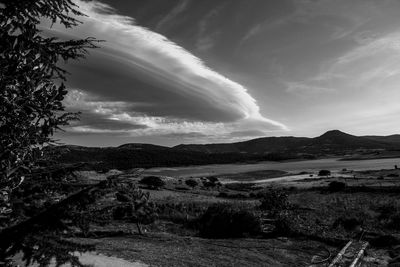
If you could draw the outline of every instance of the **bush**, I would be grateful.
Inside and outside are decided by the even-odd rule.
[[[220,181],[219,180],[217,177],[211,176],[206,178],[212,183],[216,183]]]
[[[198,183],[197,181],[193,179],[188,179],[190,180],[186,180],[185,183],[187,185],[190,187],[194,188],[195,187],[199,184]]]
[[[138,182],[141,184],[143,184],[149,187],[149,188],[156,189],[160,188],[164,186],[165,186],[165,182],[160,178],[156,176],[147,176],[143,178]]]
[[[218,195],[218,197],[224,198],[228,198],[228,194],[225,192],[220,192]]]
[[[400,230],[400,213],[398,212],[397,212],[393,214],[388,218],[388,221],[386,225],[385,225],[388,229],[399,230]]]
[[[378,218],[385,227],[389,229],[396,230],[400,230],[400,212],[398,208],[398,207],[393,204],[387,204],[389,205],[384,205],[380,206],[375,209],[379,214]]]
[[[206,211],[198,220],[198,225],[201,237],[214,238],[237,238],[250,235],[256,235],[262,232],[259,218],[253,213],[243,209],[226,205],[227,204],[216,204],[216,205],[209,207]]]
[[[381,220],[388,220],[391,216],[397,212],[397,207],[392,203],[389,204],[377,206],[374,210],[379,213],[378,219]]]
[[[331,175],[331,171],[327,170],[320,170],[318,174],[320,176],[330,176]]]
[[[202,183],[204,187],[208,188],[213,187],[217,186],[215,185],[217,184],[207,181],[203,181]]]
[[[253,186],[256,184],[252,183],[229,183],[224,185],[225,188],[236,191],[242,191],[246,192],[256,190],[257,188]]]
[[[189,188],[181,186],[176,186],[175,189],[177,190],[186,191],[191,190]]]
[[[346,185],[346,183],[337,181],[333,181],[329,183],[328,187],[329,191],[333,192],[337,192],[342,191],[345,189]]]
[[[280,213],[281,211],[286,210],[288,209],[290,205],[289,206],[288,195],[281,189],[274,188],[270,188],[266,190],[259,193],[258,195],[261,199],[260,209],[264,211],[268,211],[271,215],[276,215]]]
[[[335,221],[332,227],[335,229],[336,228],[340,226],[341,226],[347,231],[351,231],[355,230],[358,226],[362,226],[363,225],[363,221],[357,218],[349,217],[341,217],[336,220]]]
[[[219,197],[223,198],[238,199],[245,199],[249,198],[249,195],[240,193],[229,194],[225,192],[221,192],[216,196]]]

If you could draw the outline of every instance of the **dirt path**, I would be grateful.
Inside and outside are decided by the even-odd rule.
[[[122,259],[116,257],[99,254],[92,252],[88,252],[86,253],[76,253],[80,260],[81,264],[97,267],[117,267],[115,266],[122,267],[146,267],[150,265],[135,261],[129,261]],[[25,264],[22,260],[22,255],[20,254],[14,258],[14,263],[17,266],[25,266]],[[28,267],[35,267],[40,266],[37,264],[32,264]],[[57,263],[53,262],[49,267],[55,267]],[[61,267],[70,267],[70,264],[65,264]]]

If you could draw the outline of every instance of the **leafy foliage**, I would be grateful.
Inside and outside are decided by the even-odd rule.
[[[109,188],[100,186],[87,188],[71,195],[76,190],[71,183],[70,170],[61,168],[57,170],[47,167],[40,167],[43,146],[51,142],[53,133],[72,120],[77,119],[79,114],[66,112],[62,102],[67,92],[64,82],[67,72],[59,66],[60,61],[76,60],[85,56],[87,49],[96,48],[94,39],[66,40],[46,36],[39,28],[39,24],[46,20],[54,24],[59,24],[67,28],[76,26],[80,23],[76,18],[83,15],[72,0],[0,0],[0,152],[0,240],[0,261],[4,261],[18,251],[22,251],[27,262],[36,261],[41,266],[46,266],[54,256],[59,264],[69,262],[74,266],[82,266],[70,252],[89,249],[89,247],[70,243],[61,237],[68,228],[64,221],[69,219],[74,206],[78,206],[82,209],[95,200],[100,192]]]
[[[288,196],[284,190],[276,188],[271,187],[259,193],[259,197],[261,197],[261,201],[260,208],[261,210],[269,212],[270,214],[274,216],[278,215],[283,211],[288,209],[289,205]]]
[[[193,179],[189,179],[185,181],[185,184],[193,188],[197,186],[198,184],[199,183],[195,180]]]
[[[198,223],[199,225],[200,235],[209,238],[229,238],[242,237],[246,235],[258,235],[261,231],[261,226],[260,221],[256,214],[245,209],[224,204],[217,204],[208,208],[204,214],[199,219]]]
[[[157,189],[161,187],[165,186],[165,182],[160,178],[156,176],[147,176],[143,178],[138,182],[141,184],[148,186],[148,187],[153,189]]]
[[[149,201],[150,197],[149,191],[146,193],[139,189],[132,183],[128,183],[122,187],[120,184],[117,188],[117,191],[115,195],[118,202],[113,208],[114,213],[113,214],[115,219],[126,219],[133,223],[136,223],[138,231],[141,235],[142,231],[141,230],[140,224],[150,224],[154,222],[157,217],[156,208],[154,204]]]
[[[320,170],[318,174],[318,176],[330,176],[331,175],[331,171],[329,170]]]
[[[346,187],[346,183],[337,181],[333,181],[328,184],[328,190],[331,192],[336,192],[343,191]]]
[[[44,19],[48,19],[53,23],[58,23],[68,28],[78,25],[79,21],[74,18],[83,14],[79,12],[76,5],[70,0],[41,0],[37,1],[23,0],[0,0],[0,7],[0,115],[0,190],[4,196],[9,194],[22,183],[26,175],[34,166],[36,161],[41,155],[41,147],[50,141],[54,131],[65,125],[71,120],[77,119],[77,114],[65,112],[62,101],[67,93],[64,83],[66,72],[57,63],[61,60],[67,61],[81,58],[86,54],[86,49],[95,47],[93,38],[63,41],[53,37],[45,37],[38,28],[39,23]],[[1,199],[4,204],[0,208],[3,213],[8,212],[7,204],[8,196]]]

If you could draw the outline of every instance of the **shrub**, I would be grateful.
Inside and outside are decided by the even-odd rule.
[[[400,214],[399,212],[395,212],[395,213],[391,215],[388,219],[388,221],[386,225],[385,226],[390,229],[396,230],[400,230]]]
[[[391,247],[399,244],[400,242],[400,240],[397,238],[391,235],[382,235],[380,236],[379,236],[370,240],[371,245],[377,247]]]
[[[187,185],[193,188],[197,186],[198,184],[198,182],[197,181],[193,179],[188,179],[190,180],[186,180],[185,183]]]
[[[186,191],[191,190],[189,188],[181,186],[176,186],[175,189],[177,190]]]
[[[358,226],[362,226],[364,222],[359,219],[351,217],[339,217],[334,223],[332,227],[335,228],[339,227],[337,226],[341,226],[347,231],[351,231],[355,230]]]
[[[211,187],[215,187],[216,185],[214,183],[207,181],[203,181],[202,183],[204,187],[208,188]]]
[[[165,186],[165,182],[160,178],[156,176],[147,176],[143,178],[138,182],[141,184],[143,184],[153,189],[157,189],[161,187]]]
[[[203,215],[198,219],[198,225],[201,236],[209,238],[236,238],[248,235],[256,235],[262,232],[259,218],[253,212],[236,207],[229,206],[225,204],[216,204],[216,205],[209,207]]]
[[[212,183],[216,183],[220,181],[219,180],[217,177],[211,176],[206,178]]]
[[[136,188],[134,184],[129,184],[125,186],[120,185],[116,194],[117,203],[114,204],[113,211],[113,218],[121,220],[124,219],[128,220],[133,223],[136,223],[138,231],[140,234],[142,233],[140,225],[143,224],[150,224],[154,222],[157,218],[156,209],[154,204],[150,202],[150,192],[144,192],[140,189]]]
[[[249,197],[249,195],[240,193],[229,194],[225,192],[220,192],[217,197],[225,198],[238,199],[245,199]]]
[[[397,206],[393,204],[386,204],[388,205],[383,205],[378,207],[375,209],[379,214],[378,218],[381,222],[386,228],[396,230],[400,230],[400,212]]]
[[[338,192],[344,190],[346,186],[346,183],[337,181],[333,181],[329,183],[328,187],[329,191],[334,192]]]
[[[288,196],[282,189],[274,188],[270,188],[264,191],[263,191],[258,194],[261,199],[260,209],[264,211],[268,211],[271,215],[275,215],[279,214],[282,210],[287,210],[289,206]]]
[[[318,174],[320,176],[330,176],[331,175],[331,171],[327,170],[320,170]]]
[[[230,183],[228,184],[223,185],[228,189],[236,191],[244,191],[246,192],[258,189],[253,186],[256,184],[252,183]]]
[[[394,178],[399,177],[399,174],[398,174],[390,173],[392,174],[388,174],[387,177],[391,177]]]
[[[229,195],[225,192],[220,192],[218,195],[218,197],[225,198],[229,197],[227,196]]]
[[[397,212],[397,208],[394,204],[390,203],[391,204],[381,205],[379,206],[374,209],[375,211],[379,213],[378,219],[381,220],[388,220],[393,214]]]

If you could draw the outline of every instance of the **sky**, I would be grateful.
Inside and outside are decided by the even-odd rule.
[[[64,66],[70,73],[67,83],[69,91],[64,103],[68,111],[82,111],[81,120],[72,124],[55,137],[64,143],[90,146],[114,146],[126,143],[150,143],[169,146],[185,143],[204,143],[233,142],[268,136],[317,136],[329,130],[337,129],[356,135],[388,135],[400,132],[400,1],[396,0],[190,0],[106,0],[92,1],[74,0],[80,10],[88,16],[78,18],[83,24],[71,29],[43,22],[42,28],[48,34],[70,39],[93,37],[102,40],[98,49],[91,50],[84,60],[67,62]]]

